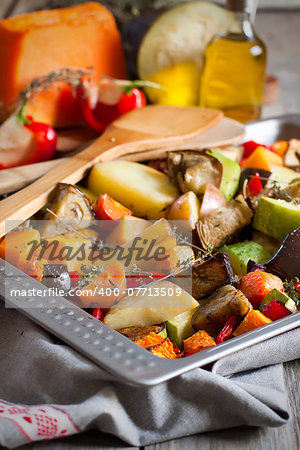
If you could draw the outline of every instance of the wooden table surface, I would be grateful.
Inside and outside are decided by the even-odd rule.
[[[199,448],[206,450],[296,450],[300,449],[300,395],[299,389],[300,369],[300,360],[284,364],[286,387],[289,400],[291,418],[287,425],[277,428],[265,428],[241,427],[230,430],[200,434],[142,448],[146,450],[193,450]],[[300,113],[300,65],[299,50],[300,28],[300,10],[294,11],[259,12],[256,21],[256,30],[267,46],[268,54],[268,72],[278,77],[280,81],[280,96],[278,101],[274,104],[263,107],[263,118],[289,113]],[[18,448],[26,450],[61,450],[73,449],[84,450],[133,449],[118,439],[101,433],[97,431],[91,431],[79,435],[50,442],[40,442],[20,447]],[[72,0],[0,0],[0,18],[40,9],[72,4]]]

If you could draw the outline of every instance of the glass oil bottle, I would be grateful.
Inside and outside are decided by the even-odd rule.
[[[264,44],[256,35],[252,25],[252,21],[255,15],[257,0],[227,0],[227,8],[235,13],[238,25],[237,29],[218,36],[207,46],[205,57],[205,61],[200,90],[200,106],[206,108],[221,109],[226,116],[242,122],[258,119],[261,113],[266,61],[266,52]]]

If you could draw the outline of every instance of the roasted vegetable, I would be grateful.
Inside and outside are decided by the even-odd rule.
[[[106,243],[110,245],[122,245],[131,240],[136,236],[143,232],[147,228],[152,224],[151,222],[146,220],[135,217],[130,215],[131,216],[126,216],[116,224],[110,234],[106,238]]]
[[[36,242],[38,245],[40,242],[40,235],[38,231],[31,228],[29,229],[17,230],[13,230],[8,233],[0,242],[0,257],[6,261],[14,265],[18,268],[26,273],[30,274],[34,268],[37,254],[32,254],[32,245],[29,245],[30,242]]]
[[[291,139],[284,157],[284,164],[289,167],[298,167],[300,162],[300,140],[296,139]]]
[[[277,276],[283,279],[291,280],[299,275],[300,271],[300,230],[299,228],[289,233],[276,253],[269,261],[262,265],[256,264],[252,261],[249,260],[247,268],[248,272],[255,270],[256,268],[260,268]]]
[[[93,277],[91,273],[85,274],[89,283],[80,289],[77,295],[84,307],[89,308],[91,303],[97,304],[101,308],[110,308],[115,302],[120,300],[125,294],[126,282],[124,266],[119,261],[109,264],[101,274]]]
[[[147,336],[151,333],[154,333],[163,337],[167,337],[166,329],[166,325],[164,323],[163,325],[143,326],[135,326],[124,328],[117,330],[120,333],[128,338],[133,341],[138,341],[136,340],[142,339]]]
[[[274,299],[268,303],[263,306],[263,314],[271,320],[273,321],[278,320],[291,314],[293,313],[288,309],[284,303],[278,300]]]
[[[284,239],[288,233],[295,229],[300,227],[300,204],[294,202],[281,199],[277,199],[264,197],[261,197],[258,202],[257,208],[256,208],[252,227],[280,241]]]
[[[231,245],[225,246],[220,250],[227,252],[230,260],[230,263],[235,273],[239,275],[245,275],[247,272],[247,264],[250,259],[258,263],[262,263],[266,262],[270,259],[271,255],[264,249],[264,247],[255,242],[251,241],[246,241],[242,242],[238,242]]]
[[[282,281],[280,278],[272,274],[258,270],[253,271],[249,273],[243,277],[241,282],[240,289],[252,304],[254,308],[258,308],[261,302],[268,293],[273,289],[277,289],[283,293],[284,287]]]
[[[167,215],[167,220],[186,221],[181,224],[189,230],[195,229],[196,224],[199,218],[200,202],[198,198],[194,192],[188,191],[175,200],[168,210]]]
[[[254,174],[259,173],[261,180],[263,188],[267,182],[268,179],[272,172],[261,169],[249,168],[245,168],[243,169],[242,169],[239,181],[238,192],[242,192],[246,179],[248,182],[256,175]]]
[[[277,165],[282,166],[283,162],[282,158],[278,155],[270,150],[266,149],[265,147],[259,146],[254,151],[251,155],[242,162],[241,167],[244,168],[251,168],[262,169],[270,172],[271,165]]]
[[[242,292],[230,285],[227,285],[220,288],[206,300],[202,302],[196,311],[193,317],[192,323],[194,327],[199,330],[204,330],[209,334],[213,336],[217,336],[226,321],[233,315],[244,316],[252,309],[252,305]]]
[[[199,219],[201,219],[206,216],[210,214],[213,211],[221,207],[226,205],[226,201],[225,198],[221,192],[217,187],[210,183],[206,183],[204,193],[202,200],[199,215]]]
[[[291,313],[293,313],[297,312],[297,308],[296,304],[286,293],[274,288],[266,295],[262,301],[259,306],[259,310],[265,314],[264,309],[266,305],[275,300],[279,302],[285,306]],[[269,318],[273,319],[266,314]]]
[[[219,333],[216,340],[216,344],[219,344],[228,340],[232,338],[233,336],[233,332],[236,327],[237,320],[237,316],[233,315],[228,319],[222,329]]]
[[[202,330],[200,330],[185,340],[183,341],[185,354],[188,355],[196,353],[205,349],[216,345],[215,341],[214,340],[206,331]]]
[[[222,175],[220,187],[219,186],[220,191],[224,196],[227,201],[230,201],[236,193],[238,187],[241,170],[239,164],[231,159],[217,152],[212,150],[208,150],[207,153],[213,156],[222,163]]]
[[[270,174],[269,174],[266,186],[266,188],[272,189],[275,184],[277,188],[285,189],[283,188],[285,188],[299,176],[299,173],[287,167],[283,166],[279,166],[273,165],[270,170],[271,170]]]
[[[184,193],[188,191],[192,191],[196,194],[203,194],[204,192],[206,183],[211,183],[217,187],[219,187],[222,179],[222,163],[212,156],[205,154],[205,152],[188,150],[190,151],[176,152],[168,152],[168,174],[170,179],[173,183],[178,185],[179,189]]]
[[[213,247],[218,247],[224,243],[235,233],[250,223],[253,213],[244,199],[240,194],[237,198],[232,200],[224,206],[214,211],[210,214],[199,221],[196,228],[199,236],[200,243],[204,249],[207,249],[209,245]]]
[[[300,181],[295,181],[286,187],[284,190],[288,196],[289,195],[292,199],[299,199],[300,201]]]
[[[51,237],[68,232],[67,222],[71,223],[72,227],[78,230],[88,227],[87,221],[95,220],[95,216],[88,197],[73,185],[63,183],[59,183],[54,194],[54,199],[49,209],[54,213],[46,212],[44,219],[47,221],[42,232],[43,238]],[[66,221],[66,225],[56,218]]]
[[[193,308],[192,310],[184,312],[173,318],[167,321],[166,324],[168,335],[173,342],[175,342],[178,347],[182,349],[183,344],[183,340],[186,339],[196,332],[192,325],[192,318],[195,311]]]
[[[247,315],[242,322],[238,327],[233,333],[234,336],[238,336],[247,332],[252,331],[252,330],[268,324],[272,322],[272,321],[259,311],[257,310],[251,310]]]
[[[150,285],[147,289],[137,290],[133,295],[125,297],[116,305],[111,308],[105,317],[104,322],[107,325],[115,329],[134,326],[145,326],[152,325],[166,321],[185,311],[195,308],[199,304],[192,296],[174,284],[168,281],[158,281]],[[153,293],[159,293],[154,297]]]
[[[107,194],[102,194],[95,203],[93,207],[96,215],[99,220],[120,220],[127,216],[132,216],[132,211],[125,207],[123,205],[116,201]]]
[[[113,198],[134,212],[137,216],[155,220],[164,216],[164,212],[165,208],[175,201],[178,196],[177,188],[168,179],[166,175],[145,165],[128,161],[116,160],[96,164],[91,171],[88,180],[88,185],[89,189],[99,195],[105,192]]]
[[[43,274],[42,283],[49,288],[57,289],[58,290],[62,290],[65,294],[70,290],[71,286],[71,280],[66,264],[45,264]]]
[[[198,300],[212,294],[218,288],[233,281],[233,272],[227,254],[219,252],[215,254],[206,261],[193,265],[192,272],[192,289],[193,297]]]
[[[169,338],[166,338],[157,334],[151,332],[143,338],[136,340],[135,343],[146,349],[157,356],[170,359],[174,359],[178,357],[176,350],[177,350],[176,346],[171,342]]]

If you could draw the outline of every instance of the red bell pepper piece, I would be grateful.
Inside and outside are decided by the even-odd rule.
[[[104,315],[103,310],[102,312],[101,308],[97,307],[98,308],[93,308],[92,312],[92,316],[101,321],[103,321]]]
[[[43,161],[50,160],[56,151],[57,137],[55,130],[47,124],[36,122],[30,117],[25,117],[24,114],[25,103],[17,116],[13,115],[2,124],[0,128],[0,169],[4,169]]]
[[[278,320],[291,314],[292,314],[290,310],[287,309],[284,303],[278,300],[275,299],[263,306],[263,311],[264,315],[273,321]]]
[[[139,274],[131,274],[126,276],[127,286],[127,288],[132,288],[132,289],[141,287],[141,283],[144,284],[148,284],[154,281],[156,281],[160,279],[165,278],[166,274],[163,273],[158,271],[152,271],[151,274],[146,272],[142,272]]]
[[[122,220],[125,216],[129,216],[133,215],[132,211],[131,211],[120,203],[111,198],[108,194],[102,194],[98,199],[93,206],[96,215],[99,220]]]
[[[113,121],[122,115],[134,109],[141,108],[146,105],[146,98],[144,94],[138,87],[149,83],[146,82],[136,81],[115,80],[103,77],[97,75],[89,76],[82,77],[81,84],[77,90],[77,97],[83,118],[91,128],[100,133]]]
[[[81,278],[80,274],[76,271],[71,271],[73,272],[69,272],[70,277],[71,281],[71,286],[72,288],[76,287],[79,282]]]
[[[260,146],[272,151],[274,150],[271,148],[273,147],[262,144],[260,144],[256,142],[251,140],[252,141],[248,141],[243,144],[244,151],[243,154],[243,158],[248,158],[258,146]]]
[[[231,316],[226,322],[222,329],[218,335],[216,340],[216,344],[219,344],[233,337],[233,333],[235,329],[237,321],[237,317],[235,316]]]
[[[256,172],[249,182],[246,189],[246,195],[252,197],[257,196],[262,189],[263,188],[260,176],[261,175],[257,172]]]

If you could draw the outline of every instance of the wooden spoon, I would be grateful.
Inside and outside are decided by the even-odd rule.
[[[161,149],[148,150],[141,152],[130,153],[130,148],[128,154],[122,156],[122,158],[131,161],[142,161],[166,157],[169,151],[180,150],[200,150],[204,148],[211,148],[237,144],[241,142],[245,133],[245,126],[234,120],[224,117],[219,123],[191,139],[185,142]],[[66,160],[66,158],[57,159],[28,165],[0,171],[0,195],[14,192],[25,187],[45,174],[54,167]],[[74,150],[74,143],[77,142],[77,149],[84,144],[83,136],[81,131],[76,133],[74,138],[71,130],[67,130],[63,136],[65,147]]]
[[[139,110],[134,110],[123,116],[110,125],[102,135],[91,145],[84,150],[65,161],[51,170],[41,178],[19,192],[0,202],[0,236],[24,221],[30,217],[50,200],[53,190],[58,182],[76,183],[86,175],[88,171],[96,162],[110,160],[121,157],[126,153],[179,144],[193,137],[219,122],[222,117],[222,112],[194,107],[187,108],[158,105],[151,105]],[[5,221],[14,221],[9,223],[5,225]]]

